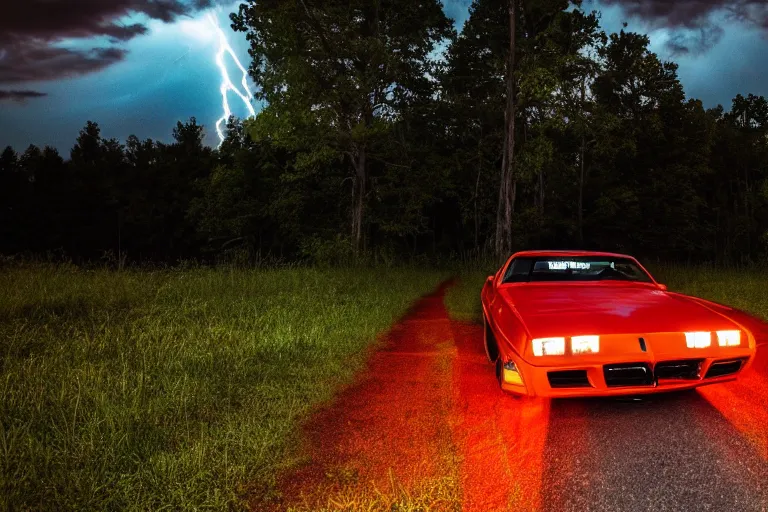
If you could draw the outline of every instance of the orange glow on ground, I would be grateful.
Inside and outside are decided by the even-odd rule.
[[[260,497],[251,503],[252,510],[359,510],[390,509],[380,501],[373,505],[364,498],[392,492],[393,485],[406,496],[425,495],[429,510],[497,511],[516,510],[585,510],[599,504],[603,510],[648,509],[661,494],[675,509],[687,509],[700,497],[716,509],[747,496],[758,498],[768,457],[768,324],[745,316],[737,319],[754,333],[758,343],[757,357],[750,369],[735,382],[708,386],[682,394],[648,396],[638,402],[603,399],[550,400],[539,398],[518,398],[501,393],[483,348],[482,326],[449,321],[443,303],[444,286],[421,301],[384,338],[358,379],[310,417],[303,427],[303,441],[297,456],[305,457],[277,478],[278,497]],[[710,467],[699,467],[699,457],[720,462]],[[433,482],[449,482],[436,491]]]
[[[454,323],[453,327],[458,356],[454,361],[454,401],[455,417],[453,423],[454,437],[460,456],[460,478],[464,511],[537,510],[541,508],[540,492],[543,462],[542,458],[546,440],[550,402],[545,399],[517,398],[500,393],[492,365],[487,361],[482,344],[482,326]]]
[[[764,459],[768,461],[768,323],[740,311],[736,311],[732,317],[753,332],[757,345],[757,352],[751,367],[736,381],[724,384],[699,388],[698,392],[750,442]]]
[[[451,361],[455,354],[449,321],[443,305],[444,286],[434,294],[421,300],[411,312],[384,337],[381,348],[373,353],[356,383],[341,391],[330,404],[314,413],[305,424],[302,453],[307,455],[306,462],[278,477],[279,499],[274,503],[252,502],[253,510],[284,510],[292,506],[315,510],[327,507],[335,495],[352,496],[374,496],[379,492],[390,492],[394,484],[408,494],[426,481],[439,478],[450,472],[453,453],[449,423],[451,410]]]
[[[283,510],[295,506],[302,509],[343,508],[333,497],[365,496],[391,490],[393,482],[407,494],[429,487],[429,481],[455,481],[457,486],[450,493],[459,500],[464,511],[537,510],[541,508],[540,492],[549,410],[549,400],[511,397],[500,392],[492,367],[484,356],[481,326],[450,322],[442,303],[444,286],[434,294],[424,299],[385,336],[382,347],[371,355],[367,369],[355,383],[338,394],[334,401],[311,416],[303,427],[304,439],[302,451],[308,456],[304,462],[278,476],[278,498],[259,498],[250,504],[254,510]],[[441,495],[431,504],[432,510],[455,509],[450,503],[440,503]]]
[[[759,344],[753,366],[736,381],[719,385],[709,386],[699,388],[699,393],[714,407],[751,443],[762,457],[768,461],[768,371],[766,371],[766,362],[768,362],[768,344]]]

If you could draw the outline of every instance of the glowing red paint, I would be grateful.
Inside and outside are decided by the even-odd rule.
[[[644,394],[686,389],[735,379],[751,364],[755,353],[755,339],[750,330],[730,315],[731,309],[699,299],[665,291],[632,256],[596,252],[574,251],[531,251],[513,254],[494,276],[489,276],[481,292],[483,312],[489,331],[491,352],[497,352],[503,364],[514,364],[518,384],[505,380],[501,386],[506,390],[523,395],[558,398]],[[635,274],[645,273],[644,280],[620,279],[569,280],[562,276],[554,281],[551,275],[542,280],[532,279],[534,266],[548,259],[583,258],[599,262],[603,259],[619,259],[633,266]],[[736,372],[699,379],[653,379],[648,369],[657,363],[701,358],[701,370],[705,376],[714,363],[735,360],[743,361]],[[612,386],[606,381],[604,364],[631,364],[651,380],[634,385]],[[580,372],[582,385],[552,386],[549,381],[550,374],[557,371]],[[722,347],[715,334],[719,331],[734,333],[740,330],[741,343]],[[527,262],[530,269],[516,276],[524,276],[519,280],[504,280],[509,268],[514,272],[518,261]],[[593,350],[575,353],[576,339],[582,336],[595,341]],[[613,268],[604,267],[600,273]]]

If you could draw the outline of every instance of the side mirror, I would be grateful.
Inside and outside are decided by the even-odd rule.
[[[663,284],[657,283],[658,288],[663,291],[666,291],[668,289],[667,285]]]

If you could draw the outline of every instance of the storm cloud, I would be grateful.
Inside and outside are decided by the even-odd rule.
[[[5,101],[11,101],[19,103],[23,103],[29,99],[44,97],[48,94],[40,92],[29,90],[0,90],[0,102]]]
[[[628,15],[641,18],[657,28],[663,27],[671,30],[672,34],[666,45],[672,55],[703,53],[718,43],[724,34],[723,21],[733,21],[742,23],[768,31],[768,0],[599,0],[602,5],[619,5]]]
[[[0,19],[0,84],[12,84],[28,82],[48,81],[86,74],[101,70],[124,59],[127,52],[119,45],[147,32],[147,26],[142,23],[122,23],[126,16],[141,15],[145,18],[171,22],[183,16],[188,16],[217,4],[217,0],[85,0],[75,2],[69,0],[12,0],[3,7]],[[94,38],[100,38],[104,41],[97,44]]]

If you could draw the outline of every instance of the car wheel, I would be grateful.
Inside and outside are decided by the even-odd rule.
[[[487,358],[488,358],[489,362],[493,363],[499,360],[498,345],[497,347],[496,341],[487,318],[483,314],[484,336],[484,346]]]

